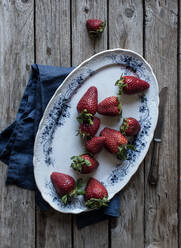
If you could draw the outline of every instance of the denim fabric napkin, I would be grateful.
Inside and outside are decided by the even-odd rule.
[[[26,88],[17,113],[15,121],[8,127],[0,133],[0,160],[8,165],[8,171],[6,183],[9,184],[13,184],[26,189],[34,190],[36,194],[36,200],[41,209],[45,210],[49,208],[49,206],[42,198],[36,186],[33,171],[33,151],[34,141],[39,124],[46,106],[56,90],[67,76],[74,68],[70,68],[47,66],[34,64],[32,66],[32,70],[29,81]],[[120,202],[120,197],[118,193],[111,201],[108,207],[106,208],[81,214],[77,216],[77,226],[79,228],[107,219],[111,216],[117,217],[119,216]]]

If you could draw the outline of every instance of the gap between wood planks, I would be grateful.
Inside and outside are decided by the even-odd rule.
[[[180,170],[181,162],[180,152],[181,146],[181,132],[180,130],[181,126],[181,122],[180,118],[181,110],[180,103],[181,105],[180,96],[181,92],[180,81],[181,77],[180,73],[181,67],[180,59],[181,53],[180,55],[181,49],[180,45],[181,39],[181,33],[180,35],[181,29],[181,22],[180,13],[181,7],[180,0],[178,0],[178,8],[177,27],[177,109],[178,113],[177,126],[177,131],[178,137],[177,135],[178,148],[177,152],[178,162],[177,166],[178,172],[178,186],[177,184],[178,190],[177,201],[178,206],[177,210],[178,218],[178,248],[180,248],[181,246],[181,242],[180,238],[181,232],[181,219],[180,221],[181,215],[181,208],[180,204],[181,190],[181,181],[180,183],[181,177],[181,168]]]

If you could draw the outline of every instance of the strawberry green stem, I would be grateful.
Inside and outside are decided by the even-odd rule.
[[[66,205],[68,200],[68,195],[67,194],[61,197],[62,202]]]
[[[120,101],[118,97],[117,98],[118,103],[119,102],[118,107],[120,118],[122,115],[122,106]]]
[[[88,113],[87,109],[84,109],[79,115],[77,118],[77,120],[78,120],[80,124],[86,123],[90,123],[88,124],[93,125],[93,123],[92,119],[93,115],[90,113]]]
[[[126,160],[127,158],[127,151],[128,149],[135,150],[135,147],[133,145],[129,144],[127,145],[118,146],[117,158],[121,160]]]
[[[83,189],[84,183],[83,185],[83,181],[81,178],[77,180],[76,185],[76,186],[72,192],[61,197],[62,202],[66,205],[68,201],[70,201],[72,197],[74,197],[78,195],[83,195],[85,194],[85,190]]]
[[[83,185],[83,180],[81,178],[77,180],[75,189],[68,195],[71,197],[79,195],[84,195],[85,194],[85,190],[83,189],[84,183]]]
[[[88,208],[93,209],[97,209],[101,207],[104,207],[108,206],[109,201],[107,197],[102,198],[104,199],[92,198],[87,201],[86,202],[85,204]]]
[[[128,125],[125,117],[123,120],[123,122],[120,128],[120,132],[125,136],[126,135],[125,131],[128,127]]]
[[[82,132],[80,128],[77,130],[76,136],[81,135],[83,139],[90,139],[91,137],[89,133]]]
[[[119,94],[120,96],[123,92],[123,88],[128,84],[124,83],[125,78],[121,76],[120,79],[115,82],[115,85],[119,87]]]
[[[102,33],[103,32],[106,25],[106,23],[104,22],[102,22],[99,28],[99,29],[96,30],[96,32]]]
[[[90,161],[89,161],[85,159],[80,156],[75,156],[71,157],[71,161],[72,159],[73,161],[71,165],[72,168],[77,171],[81,172],[83,166],[91,166],[91,165]]]

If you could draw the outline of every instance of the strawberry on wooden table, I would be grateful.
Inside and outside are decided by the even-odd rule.
[[[129,94],[139,93],[149,88],[150,87],[149,83],[137,77],[133,76],[121,76],[119,80],[116,81],[115,86],[116,84],[119,88],[119,94],[121,95],[122,93]]]
[[[100,136],[106,137],[105,138],[105,146],[111,153],[116,154],[119,159],[126,159],[127,157],[127,149],[133,149],[134,151],[134,147],[133,146],[128,144],[128,141],[125,136],[122,135],[119,131],[109,128],[105,128],[101,131]]]
[[[86,150],[91,153],[94,154],[98,153],[99,152],[100,152],[104,145],[105,141],[105,137],[103,137],[97,136],[99,137],[94,137],[91,139],[86,141]]]
[[[91,137],[95,136],[95,135],[97,132],[99,128],[100,124],[100,119],[98,117],[94,117],[90,120],[92,120],[92,124],[86,123],[84,123],[80,124],[79,131],[78,129],[78,134],[80,134],[83,138],[87,137]]]
[[[84,198],[86,203],[85,204],[88,208],[95,209],[99,208],[103,206],[107,206],[109,202],[108,198],[108,194],[107,190],[102,183],[98,181],[98,180],[94,178],[90,178],[86,187],[85,192]]]
[[[123,121],[122,126],[121,124],[120,130],[122,134],[128,136],[132,136],[137,135],[141,128],[140,124],[139,123],[135,118],[130,117],[128,118],[124,118]]]
[[[85,193],[85,192],[82,188],[83,184],[82,183],[82,179],[78,179],[76,183],[74,179],[74,178],[66,174],[57,172],[53,172],[50,177],[57,194],[59,194],[63,203],[66,204],[69,199],[70,201],[70,198],[77,195],[81,195]]]
[[[71,165],[72,168],[77,171],[81,173],[82,174],[87,174],[92,172],[97,169],[98,165],[99,167],[99,162],[93,158],[93,157],[88,154],[81,154],[83,155],[75,156],[71,157],[71,158],[73,161]]]
[[[98,19],[88,19],[86,23],[87,29],[90,36],[90,37],[94,39],[100,37],[101,33],[103,32],[105,27],[105,23],[102,21]]]
[[[122,111],[121,104],[119,100],[116,96],[111,96],[106,98],[98,104],[98,108],[97,109],[98,113],[103,115],[114,116],[121,115]]]
[[[76,119],[81,123],[85,122],[92,125],[92,117],[96,114],[97,110],[97,106],[98,98],[97,88],[94,86],[93,86],[89,88],[79,101],[77,105],[77,110],[79,114],[78,118]]]

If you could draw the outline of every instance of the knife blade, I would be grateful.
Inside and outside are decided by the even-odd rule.
[[[167,101],[168,89],[169,88],[165,87],[160,91],[159,98],[160,98],[159,109],[159,115],[157,125],[154,133],[153,144],[153,150],[151,164],[149,173],[148,178],[148,182],[152,185],[156,185],[158,181],[159,160],[160,143],[162,142],[162,136],[164,123],[165,109],[166,103]]]

